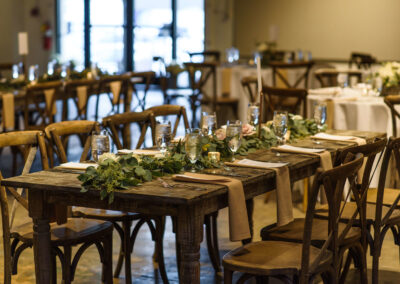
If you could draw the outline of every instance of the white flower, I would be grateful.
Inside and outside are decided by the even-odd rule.
[[[301,120],[304,118],[300,115],[295,115],[291,118],[294,120]]]
[[[119,157],[116,155],[112,153],[104,153],[98,157],[98,163],[102,163],[106,160],[109,159],[114,161],[118,161]]]

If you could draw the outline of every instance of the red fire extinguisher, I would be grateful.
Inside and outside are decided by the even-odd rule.
[[[44,22],[46,23],[42,24],[41,29],[43,36],[43,49],[46,50],[50,50],[52,46],[52,30],[49,22]]]

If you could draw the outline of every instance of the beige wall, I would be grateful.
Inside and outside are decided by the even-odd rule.
[[[360,51],[374,54],[379,60],[392,59],[400,59],[400,0],[235,0],[234,43],[243,53],[251,54],[255,49],[256,42],[264,41],[269,39],[269,27],[276,24],[279,28],[278,49],[296,49],[311,50],[315,58],[347,59],[352,51]]]

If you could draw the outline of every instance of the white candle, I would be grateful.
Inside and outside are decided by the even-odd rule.
[[[258,94],[260,94],[262,90],[262,86],[261,73],[261,60],[259,55],[257,58],[257,74],[258,90]]]
[[[28,33],[26,32],[19,32],[18,35],[18,39],[19,55],[27,55],[28,53]]]

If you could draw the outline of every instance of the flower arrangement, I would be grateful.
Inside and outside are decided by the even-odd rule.
[[[376,77],[378,77],[382,79],[382,85],[385,87],[392,87],[399,86],[400,84],[400,63],[396,62],[386,62],[380,67],[376,73]]]
[[[88,167],[85,173],[78,176],[78,178],[82,183],[82,192],[85,192],[92,188],[100,190],[100,196],[102,200],[108,197],[108,202],[112,203],[114,199],[114,191],[127,189],[133,186],[137,186],[145,182],[164,175],[178,173],[184,169],[192,166],[186,154],[184,142],[180,139],[177,144],[171,147],[165,157],[135,156],[131,154],[118,156],[110,153],[103,154],[99,159],[97,168],[92,167]],[[200,142],[201,154],[194,166],[197,170],[208,168],[218,168],[222,167],[224,161],[230,161],[233,154],[228,145],[228,141],[226,137],[226,129],[220,128],[213,135],[200,137]],[[260,138],[257,134],[257,129],[247,123],[242,126],[242,136],[241,145],[236,154],[244,156],[260,149],[267,149],[277,144],[277,140],[272,125],[272,121],[261,125],[261,133]],[[317,133],[318,129],[317,125],[313,119],[303,119],[301,116],[289,114],[288,129],[290,133],[289,141],[305,137]],[[208,152],[220,152],[221,162],[211,161],[208,157]]]

